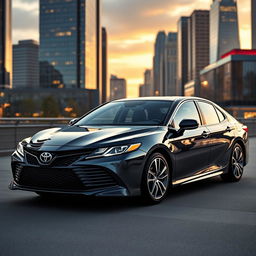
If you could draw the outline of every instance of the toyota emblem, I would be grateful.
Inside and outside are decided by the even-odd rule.
[[[53,158],[51,153],[47,152],[43,152],[40,156],[40,161],[44,164],[49,164],[47,163],[51,162],[52,158]]]

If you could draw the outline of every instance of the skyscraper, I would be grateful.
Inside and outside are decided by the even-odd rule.
[[[237,4],[236,0],[214,0],[211,6],[210,15],[210,63],[213,63],[220,59],[222,55],[228,52],[233,49],[237,49],[240,48],[239,31],[238,23]]]
[[[109,96],[108,79],[108,57],[107,46],[108,48],[107,39],[107,33],[106,28],[102,28],[102,97],[101,102],[103,103],[107,102]]]
[[[31,88],[38,88],[39,86],[39,61],[38,57],[39,53],[39,45],[37,41],[31,40],[23,40],[18,42],[18,44],[14,45],[13,48],[13,87],[16,88],[28,87]]]
[[[256,0],[251,0],[251,25],[252,29],[251,27],[252,35],[252,49],[256,49]]]
[[[178,95],[184,95],[184,86],[185,84],[188,80],[188,25],[189,17],[181,17],[178,22],[178,26],[177,47],[177,73],[176,94]]]
[[[153,68],[153,81],[154,79],[153,90],[154,90],[153,95],[160,96],[158,95],[163,95],[164,91],[164,81],[165,77],[164,62],[165,58],[164,57],[165,51],[166,35],[164,31],[160,31],[157,35],[155,44],[154,49]]]
[[[122,78],[118,78],[117,76],[113,75],[111,75],[110,82],[110,100],[115,100],[119,99],[126,98],[126,80]]]
[[[61,88],[75,88],[98,89],[101,95],[101,38],[100,15],[100,0],[70,0],[66,1],[54,0],[40,0],[40,79],[40,86],[48,88],[50,87]]]
[[[142,97],[152,96],[153,95],[153,91],[152,84],[153,86],[152,75],[152,71],[151,69],[147,69],[146,71],[145,69],[144,76],[144,83],[140,85],[139,90],[139,96]]]
[[[189,58],[188,65],[188,80],[194,80],[199,79],[199,73],[203,68],[209,64],[209,10],[195,10],[192,14],[189,21],[189,33],[188,31],[189,39],[189,50],[188,54]]]
[[[185,96],[193,96],[198,94],[200,76],[200,72],[203,68],[209,64],[209,10],[194,10],[189,18],[188,23],[188,81],[185,85]]]
[[[0,87],[5,88],[11,88],[12,86],[12,49],[11,28],[11,0],[1,0],[0,3]]]
[[[164,92],[164,96],[172,96],[176,95],[176,91],[177,63],[177,33],[169,32],[167,38],[166,37],[165,54],[165,73]]]

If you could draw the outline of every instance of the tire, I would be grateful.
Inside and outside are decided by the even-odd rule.
[[[154,204],[159,203],[164,200],[168,193],[170,186],[170,182],[171,178],[170,171],[168,163],[163,155],[159,153],[155,153],[150,156],[145,165],[145,166],[142,179],[142,183],[141,187],[142,195],[143,200],[148,204]]]
[[[221,175],[221,177],[224,181],[229,182],[237,182],[241,180],[243,173],[244,169],[245,157],[244,152],[240,144],[236,143],[233,147],[232,151],[228,168],[228,173],[224,174]]]

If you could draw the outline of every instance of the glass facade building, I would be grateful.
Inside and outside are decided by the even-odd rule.
[[[126,80],[122,78],[118,78],[117,76],[113,75],[111,75],[110,82],[110,100],[114,100],[126,98],[127,94],[126,93],[126,89],[127,85],[126,84]]]
[[[179,95],[183,96],[184,94],[184,87],[188,80],[188,25],[189,17],[181,17],[178,22],[178,26],[177,45],[177,79],[176,90],[176,94]]]
[[[165,76],[164,63],[165,46],[166,40],[166,35],[164,31],[160,31],[157,35],[155,44],[154,49],[153,68],[154,85],[153,86],[154,91],[154,95],[157,96],[163,95],[164,81]]]
[[[39,86],[39,64],[38,60],[39,50],[39,45],[37,41],[33,40],[20,40],[17,45],[13,45],[13,88],[22,88],[26,87],[33,88],[38,88]]]
[[[213,63],[220,59],[221,56],[226,53],[233,49],[240,49],[239,30],[238,21],[237,4],[236,0],[214,0],[211,6],[210,13],[210,63]]]
[[[12,48],[11,27],[11,0],[1,0],[0,3],[0,87],[5,88],[11,88],[12,86]]]
[[[104,103],[108,101],[109,95],[110,91],[109,93],[108,78],[108,46],[107,33],[106,28],[103,27],[102,30],[102,91],[101,102]]]
[[[39,56],[40,64],[40,86],[44,88],[77,88],[96,89],[101,90],[100,80],[101,71],[101,39],[100,16],[100,0],[40,0],[40,52]]]
[[[200,80],[201,83],[200,90],[199,96],[209,99],[227,108],[233,109],[231,107],[245,106],[254,106],[256,112],[256,55],[242,54],[242,50],[241,52],[232,52],[224,58],[215,63],[208,66],[205,69],[201,71]]]
[[[139,90],[139,96],[141,97],[145,97],[152,96],[153,92],[152,87],[153,82],[152,71],[151,69],[147,69],[146,71],[145,69],[144,76],[144,83],[140,85]]]
[[[177,63],[177,33],[169,32],[167,38],[166,37],[165,56],[165,71],[166,69],[165,75],[164,92],[164,96],[172,96],[176,95],[176,91]]]
[[[252,49],[256,49],[256,0],[251,0],[251,22],[252,30],[251,28],[252,34]]]

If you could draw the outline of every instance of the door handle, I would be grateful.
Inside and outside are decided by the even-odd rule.
[[[210,134],[210,132],[206,131],[205,130],[202,134],[203,138],[208,138]]]

